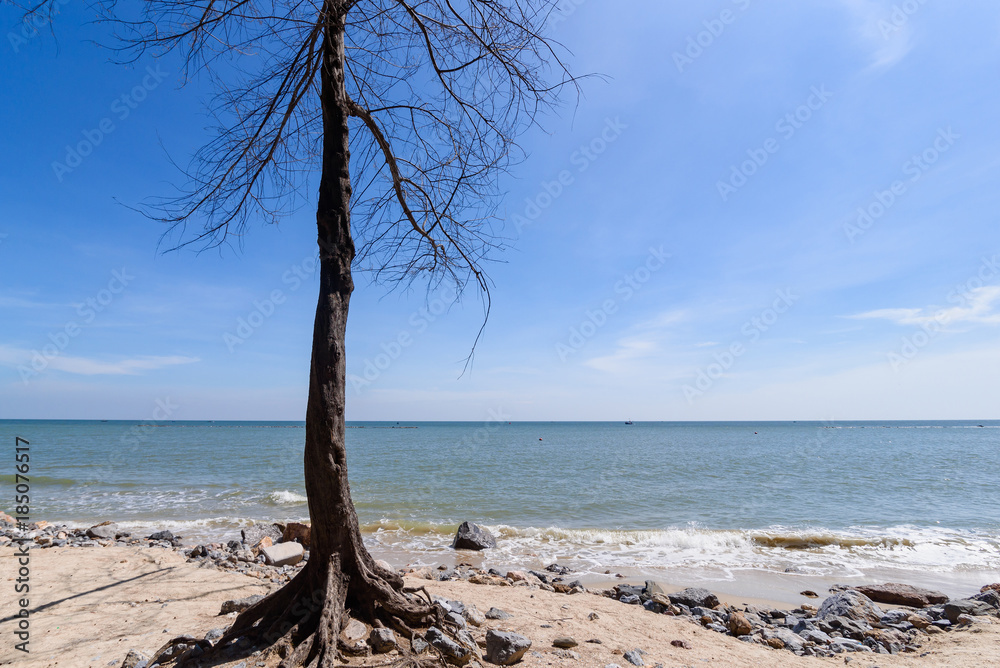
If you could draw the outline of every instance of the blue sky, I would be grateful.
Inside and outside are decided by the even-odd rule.
[[[473,292],[388,291],[359,277],[349,323],[348,419],[422,420],[1000,419],[995,399],[1000,367],[1000,124],[1000,6],[989,2],[838,0],[817,1],[608,2],[568,0],[552,31],[573,53],[573,70],[607,75],[587,83],[582,101],[546,118],[545,129],[522,137],[530,157],[503,180],[506,231],[517,243],[492,266],[493,310],[470,371],[461,371],[482,319],[482,305]],[[162,228],[126,208],[177,183],[169,157],[182,161],[206,139],[205,81],[180,88],[177,63],[145,57],[130,68],[116,65],[88,41],[102,34],[82,5],[69,0],[48,31],[32,37],[9,6],[0,9],[3,176],[0,187],[0,418],[303,419],[316,288],[314,216],[307,206],[276,226],[256,225],[230,249],[162,253]],[[66,155],[80,141],[94,145],[87,156]]]

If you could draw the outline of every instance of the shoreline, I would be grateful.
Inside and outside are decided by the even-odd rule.
[[[441,579],[427,580],[429,568],[406,574],[407,585],[426,587],[432,595],[460,601],[484,611],[497,606],[512,617],[471,629],[477,638],[489,627],[514,631],[532,640],[532,651],[518,664],[530,668],[548,666],[602,667],[611,664],[629,667],[622,655],[640,649],[646,666],[703,663],[727,667],[843,665],[845,658],[865,659],[885,668],[908,666],[926,668],[983,668],[1000,663],[1000,619],[977,616],[972,624],[932,636],[912,630],[912,642],[897,654],[879,654],[877,658],[859,646],[828,657],[799,655],[771,639],[781,630],[759,629],[763,636],[738,639],[690,615],[673,616],[608,597],[609,592],[587,586],[587,591],[563,591],[515,574],[503,578],[463,567]],[[231,624],[235,614],[220,615],[222,602],[275,591],[296,568],[270,569],[275,577],[260,579],[184,556],[183,548],[106,545],[28,549],[32,569],[31,654],[14,656],[9,645],[0,648],[0,662],[33,667],[60,665],[100,667],[120,665],[129,649],[136,649],[148,657],[173,636],[187,635],[199,638]],[[725,618],[726,610],[766,611],[774,608],[773,602],[724,597],[711,614],[715,625]],[[6,618],[16,604],[11,586],[0,591],[0,608]],[[16,557],[14,546],[0,547],[0,564],[8,567]],[[275,666],[278,658],[265,655],[243,665]],[[385,654],[350,662],[352,666],[385,663]],[[571,636],[577,644],[570,649],[558,649],[555,638]],[[793,611],[808,615],[821,603],[825,592],[809,606]],[[212,665],[235,668],[241,659]],[[803,649],[816,652],[822,647],[807,643]],[[661,583],[668,592],[674,586]]]

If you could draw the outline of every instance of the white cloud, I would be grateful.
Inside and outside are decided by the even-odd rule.
[[[896,5],[877,0],[841,0],[858,25],[858,37],[872,52],[872,61],[869,66],[870,70],[885,69],[891,67],[903,60],[913,48],[913,42],[911,24],[911,15],[901,12]]]
[[[121,359],[116,361],[64,355],[60,353],[52,357],[44,358],[46,364],[41,370],[51,369],[79,375],[138,375],[142,372],[155,370],[170,366],[199,362],[200,358],[181,356],[141,356],[129,359]],[[36,370],[32,363],[40,353],[30,350],[0,344],[0,365],[15,367],[23,365]]]
[[[940,325],[950,325],[960,323],[1000,324],[1000,314],[994,310],[1000,298],[1000,286],[987,286],[970,290],[964,297],[963,304],[947,308],[904,308],[880,309],[854,315],[848,317],[855,319],[885,319],[900,325],[912,325],[921,326],[936,323]]]

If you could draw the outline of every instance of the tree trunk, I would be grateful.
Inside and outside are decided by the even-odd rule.
[[[328,24],[324,42],[321,93],[324,130],[322,168],[317,215],[318,242],[320,249],[320,287],[314,327],[305,435],[304,475],[312,528],[310,555],[306,566],[284,587],[242,613],[215,648],[220,649],[239,638],[248,638],[257,646],[274,646],[284,658],[282,666],[334,666],[341,650],[350,650],[338,637],[348,614],[376,626],[389,625],[409,638],[412,627],[433,624],[432,607],[402,592],[403,580],[398,574],[377,566],[364,545],[348,481],[345,440],[346,327],[353,284],[351,266],[356,252],[350,230],[349,116],[344,76],[344,9],[341,2],[328,0],[325,6]]]

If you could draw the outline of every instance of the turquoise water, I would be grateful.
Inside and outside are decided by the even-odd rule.
[[[1000,422],[689,423],[350,423],[348,453],[353,497],[372,548],[431,563],[445,554],[456,524],[468,519],[489,526],[504,539],[493,559],[514,564],[569,558],[582,570],[708,568],[730,577],[734,570],[788,571],[834,577],[865,574],[879,569],[968,574],[977,580],[1000,574]],[[33,518],[84,524],[111,519],[137,530],[168,528],[193,539],[234,536],[248,521],[306,519],[302,465],[303,423],[185,422],[0,421],[0,440],[13,449],[16,435],[30,441]],[[13,457],[0,473],[4,488],[0,507],[11,512]]]

